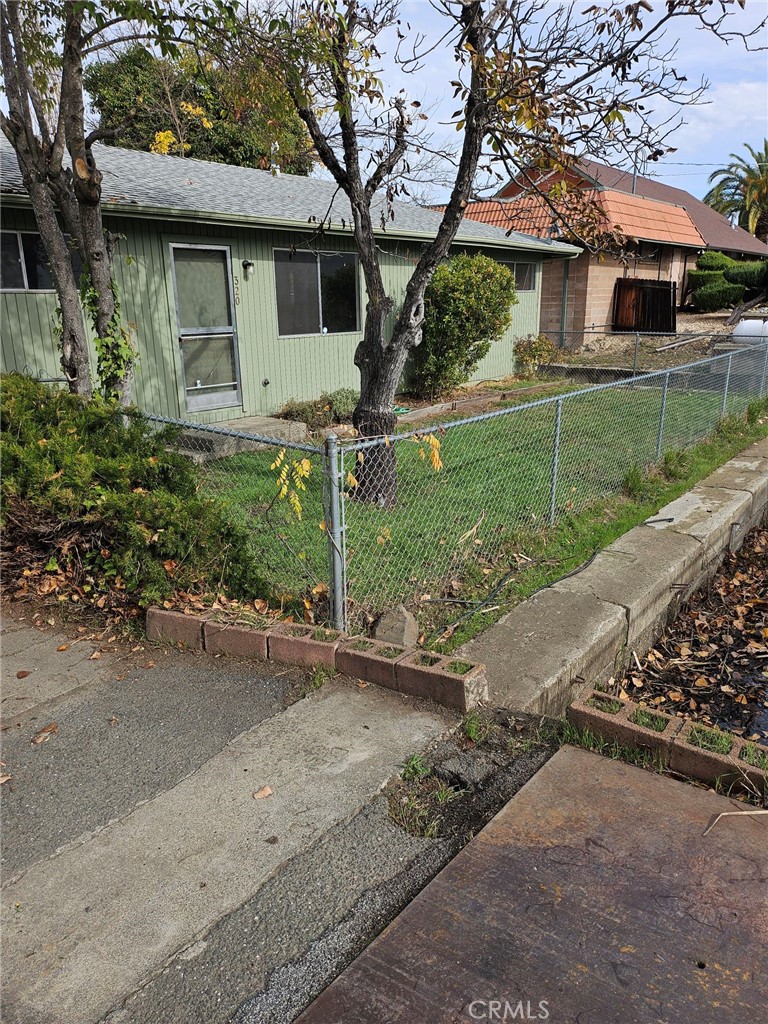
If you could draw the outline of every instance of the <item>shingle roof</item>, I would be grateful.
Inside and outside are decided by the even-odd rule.
[[[350,228],[351,214],[347,199],[330,180],[284,174],[275,177],[268,171],[97,145],[94,149],[98,166],[103,175],[102,194],[104,208],[127,214],[149,211],[166,218],[186,216],[241,222],[306,226],[312,218],[330,220],[334,229]],[[489,225],[465,220],[459,229],[457,240],[471,243],[529,249],[555,256],[577,255],[573,247],[514,232],[510,235]],[[394,220],[388,221],[382,233],[395,237],[434,237],[441,219],[434,211],[397,201],[394,205]],[[5,138],[0,135],[1,193],[9,195],[26,195],[14,152]],[[383,208],[380,202],[375,208],[375,218],[380,221]]]
[[[678,205],[684,207],[708,247],[729,252],[741,253],[764,257],[768,256],[768,246],[741,228],[732,226],[726,218],[689,193],[654,179],[637,176],[633,187],[633,174],[609,166],[590,159],[582,158],[576,167],[603,188],[614,189]]]
[[[594,190],[591,197],[595,199],[603,211],[606,229],[617,229],[628,238],[671,244],[698,249],[706,245],[684,207],[608,189],[600,191]],[[538,195],[530,194],[513,199],[498,199],[470,204],[465,213],[466,217],[502,228],[511,228],[544,237],[551,231],[553,216],[551,207]],[[551,204],[562,210],[567,223],[566,203],[551,200]]]

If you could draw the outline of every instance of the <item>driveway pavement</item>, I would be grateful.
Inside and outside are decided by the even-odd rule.
[[[764,1020],[768,997],[768,818],[755,815],[722,818],[706,836],[702,834],[717,813],[735,810],[733,801],[696,787],[572,747],[563,747],[298,1019],[299,1024],[456,1024],[466,1021],[547,1020],[553,1024],[688,1024],[694,1021],[729,1024]]]
[[[0,787],[3,817],[3,1020],[8,1024],[90,1024],[97,1021],[208,1024],[226,1020],[265,984],[268,975],[343,918],[364,892],[404,872],[433,844],[402,834],[389,823],[379,791],[407,758],[425,747],[455,722],[455,716],[410,702],[393,693],[340,680],[287,707],[303,677],[271,666],[193,655],[137,644],[135,650],[101,650],[105,645],[7,619],[3,628],[3,772],[12,777]]]

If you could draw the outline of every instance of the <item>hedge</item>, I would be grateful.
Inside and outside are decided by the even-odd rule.
[[[735,306],[743,301],[746,289],[744,285],[725,282],[713,282],[695,291],[692,296],[692,302],[696,310],[703,312],[715,312],[729,306]]]
[[[177,430],[154,430],[138,411],[125,411],[101,399],[87,400],[14,373],[2,376],[2,400],[0,404],[0,463],[2,470],[4,584],[11,587],[25,581],[38,587],[41,593],[72,592],[84,603],[96,602],[100,608],[126,604],[143,605],[171,598],[175,591],[202,593],[223,591],[237,597],[267,596],[268,589],[257,552],[252,548],[247,524],[230,518],[223,505],[199,493],[199,468],[176,449]]]
[[[727,268],[737,265],[737,261],[721,252],[713,251],[706,251],[699,256],[696,266],[698,270],[707,271],[723,271]]]
[[[768,283],[768,262],[760,261],[753,262],[744,262],[728,268],[724,272],[724,278],[727,282],[744,285],[747,290],[758,292]]]
[[[723,284],[725,280],[723,271],[717,270],[692,270],[688,272],[687,285],[687,291],[689,292],[697,290],[705,286],[717,282]]]

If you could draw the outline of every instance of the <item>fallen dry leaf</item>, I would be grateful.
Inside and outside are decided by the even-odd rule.
[[[101,652],[97,651],[94,651],[90,657],[89,660],[97,660],[101,658],[102,657]]]
[[[29,676],[30,672],[26,670],[21,670],[16,673],[16,678],[19,679],[23,679]]]
[[[63,644],[59,646],[56,648],[57,652],[64,652],[68,650],[70,645],[68,644]]]
[[[0,785],[4,784],[12,779],[12,776],[9,774],[3,774],[1,775],[0,776]]]
[[[32,745],[39,745],[48,741],[52,735],[57,734],[59,730],[56,722],[52,722],[36,732],[31,741]]]
[[[272,795],[273,791],[268,785],[263,786],[252,794],[254,799],[263,799],[267,798]]]
[[[114,726],[118,724],[119,723],[119,719],[117,717],[113,716],[107,721],[110,726]]]

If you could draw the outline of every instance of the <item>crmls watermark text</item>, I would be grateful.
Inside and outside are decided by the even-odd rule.
[[[543,1000],[534,1005],[529,1001],[510,1002],[503,1000],[474,1000],[469,1004],[468,1011],[471,1019],[479,1021],[523,1021],[548,1020],[550,1016],[547,1000]]]

